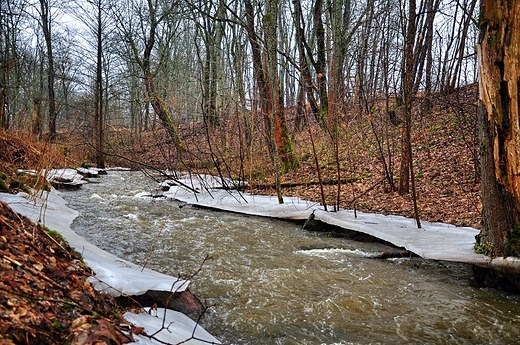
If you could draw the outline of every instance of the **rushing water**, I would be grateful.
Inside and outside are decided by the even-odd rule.
[[[303,230],[300,224],[202,209],[169,200],[141,197],[146,193],[155,193],[156,184],[137,172],[112,172],[107,176],[74,192],[65,192],[65,200],[82,214],[73,222],[73,229],[98,246],[120,257],[170,275],[190,274],[197,270],[207,254],[212,257],[192,280],[191,287],[206,304],[213,306],[201,324],[225,344],[514,344],[520,342],[520,297],[477,288],[472,283],[471,268],[467,265],[416,259],[380,260],[366,259],[367,255],[394,249],[381,244],[358,242]]]

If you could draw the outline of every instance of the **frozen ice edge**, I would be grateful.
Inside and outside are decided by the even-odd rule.
[[[95,246],[74,232],[70,226],[79,213],[67,207],[59,191],[52,189],[50,193],[44,192],[41,197],[34,197],[24,193],[15,194],[0,193],[0,200],[8,203],[13,210],[60,233],[72,247],[82,254],[83,259],[94,272],[95,276],[89,279],[96,290],[116,296],[121,294],[136,295],[142,294],[149,290],[168,291],[183,291],[187,288],[189,281],[179,279],[145,268],[141,273],[141,267],[113,255]],[[148,335],[154,334],[157,341],[142,335],[134,335],[137,344],[175,344],[180,343],[192,345],[205,344],[221,344],[219,341],[188,317],[180,312],[158,309],[158,315],[151,315],[146,312],[138,314],[125,312],[124,316],[126,320],[136,325],[143,327]],[[164,325],[170,325],[163,329],[163,315],[165,319]]]
[[[367,234],[404,248],[416,254],[425,259],[459,262],[497,270],[508,273],[520,274],[520,258],[514,257],[491,257],[474,252],[475,237],[480,230],[469,227],[457,227],[450,224],[421,221],[422,228],[418,229],[414,220],[400,216],[390,216],[350,211],[352,210],[341,210],[337,212],[326,212],[320,204],[292,197],[284,197],[284,203],[279,205],[277,197],[252,194],[238,191],[209,188],[215,184],[214,179],[210,185],[207,175],[199,175],[197,179],[180,178],[180,182],[195,188],[198,194],[179,185],[172,185],[169,191],[165,192],[165,196],[190,204],[232,212],[290,220],[306,220],[314,211],[315,219],[331,225]]]

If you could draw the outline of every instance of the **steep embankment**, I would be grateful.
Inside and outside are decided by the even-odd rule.
[[[99,293],[85,280],[94,273],[82,262],[79,254],[71,249],[60,236],[16,213],[4,202],[0,202],[0,337],[2,343],[35,344],[93,343],[98,340],[114,344],[127,343],[130,339],[121,332],[121,327],[125,327],[127,332],[131,326],[121,318],[121,309],[114,298],[109,295]]]

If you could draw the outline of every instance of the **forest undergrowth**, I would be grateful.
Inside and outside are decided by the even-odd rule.
[[[402,125],[399,121],[400,112],[396,106],[396,121],[390,121],[382,100],[375,99],[364,110],[354,106],[342,116],[338,142],[339,162],[335,161],[334,139],[308,115],[302,130],[297,130],[298,121],[293,108],[286,111],[287,124],[291,135],[294,151],[301,165],[282,175],[283,196],[295,196],[323,204],[315,157],[316,153],[326,204],[331,205],[337,203],[337,168],[339,163],[341,184],[339,203],[340,207],[359,211],[413,217],[411,194],[400,195],[396,188],[390,188],[388,176],[392,177],[398,187]],[[422,220],[480,228],[481,214],[478,131],[476,119],[477,88],[473,84],[448,95],[435,95],[432,99],[432,110],[423,112],[421,98],[416,101],[412,131],[412,143],[419,215]],[[251,115],[247,122],[237,114],[223,117],[218,127],[209,129],[201,122],[179,127],[185,148],[182,152],[177,151],[165,131],[159,127],[138,133],[128,129],[112,129],[107,135],[107,164],[141,169],[148,168],[205,173],[245,180],[249,183],[248,192],[274,195],[274,170],[260,114]],[[59,133],[60,142],[51,146],[32,141],[25,135],[3,133],[0,137],[0,170],[11,176],[10,182],[17,180],[16,168],[45,169],[53,167],[76,167],[87,164],[94,165],[95,150],[84,133],[70,131]]]
[[[448,95],[435,95],[432,99],[432,110],[423,112],[421,98],[416,103],[412,133],[412,144],[419,213],[421,220],[480,228],[481,214],[478,131],[476,116],[477,92],[476,85],[471,85]],[[200,122],[180,128],[186,151],[179,153],[175,151],[165,131],[160,129],[132,136],[120,132],[113,135],[112,149],[122,155],[158,168],[207,173],[246,180],[250,185],[249,192],[275,195],[274,182],[275,175],[271,157],[260,120],[249,127],[237,117],[230,115],[219,127],[209,130]],[[399,120],[400,113],[397,107],[395,122],[390,121],[383,105],[384,100],[372,100],[368,113],[355,107],[342,116],[338,145],[341,187],[340,192],[340,207],[366,212],[414,217],[411,194],[400,195],[396,188],[391,190],[387,176],[391,176],[398,187],[402,125]],[[287,109],[286,116],[295,154],[301,163],[300,167],[289,171],[282,176],[283,194],[323,203],[314,153],[319,164],[326,203],[332,205],[337,202],[337,163],[335,159],[333,141],[330,135],[307,115],[308,125],[301,131],[296,130],[298,120],[293,109]],[[253,139],[248,143],[246,132],[252,133]],[[114,156],[122,164],[126,163],[119,158]]]

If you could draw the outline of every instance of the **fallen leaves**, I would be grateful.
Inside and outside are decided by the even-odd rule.
[[[121,341],[115,329],[110,320],[100,319],[96,319],[89,315],[85,316],[82,316],[74,320],[71,326],[71,334],[73,335],[71,345],[98,344],[113,344],[111,345],[121,344]]]
[[[113,326],[126,323],[118,315],[119,308],[116,302],[111,296],[97,293],[85,279],[93,274],[86,265],[76,258],[77,256],[60,237],[51,237],[41,226],[13,212],[7,204],[0,201],[0,344],[41,344],[70,342],[75,345],[86,344],[120,344],[128,342],[129,338]]]

